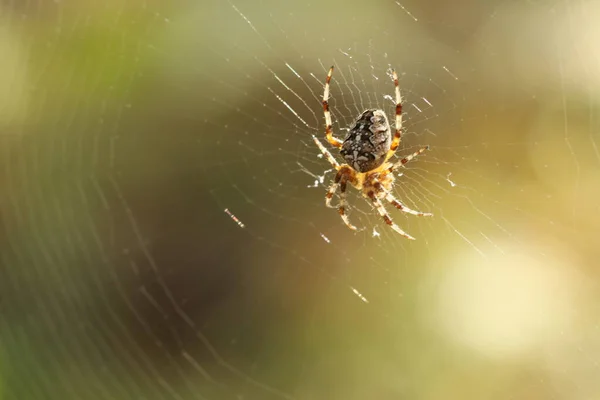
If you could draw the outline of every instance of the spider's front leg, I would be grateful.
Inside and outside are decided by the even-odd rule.
[[[395,207],[401,211],[410,214],[417,216],[433,216],[433,214],[431,213],[422,212],[413,210],[407,207],[394,197],[391,193],[387,193],[385,197],[386,200]]]
[[[342,173],[338,170],[334,179],[327,192],[325,197],[325,201],[326,207],[331,208],[335,208],[331,203],[334,195],[335,193],[338,189],[340,185],[340,182],[342,178]]]
[[[346,204],[347,204],[346,199],[346,188],[348,179],[345,175],[340,183],[340,202],[338,208],[338,212],[343,221],[346,225],[346,226],[352,230],[356,230],[357,228],[351,224],[348,217],[345,212]]]
[[[368,194],[368,196],[371,200],[374,206],[387,225],[388,225],[395,231],[404,237],[411,240],[415,240],[415,238],[410,235],[402,230],[399,226],[395,224],[387,212],[383,204],[375,194],[372,190]]]
[[[383,171],[380,176],[379,179],[374,182],[373,186],[379,195],[378,198],[382,200],[384,199],[395,207],[403,212],[414,215],[419,216],[433,216],[433,214],[414,210],[406,206],[397,199],[394,196],[388,188],[391,188],[394,180],[394,177],[391,172]],[[387,182],[389,183],[385,186],[380,181]]]
[[[352,181],[355,179],[353,171],[349,167],[342,166],[337,173],[332,184],[329,189],[326,195],[326,206],[332,208],[331,201],[335,192],[336,192],[339,186],[340,192],[340,201],[338,205],[338,212],[346,226],[352,230],[356,230],[358,228],[351,224],[346,213],[346,207],[347,203],[346,196],[346,192],[348,181]]]

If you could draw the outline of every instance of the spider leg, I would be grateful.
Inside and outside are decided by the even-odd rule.
[[[326,206],[332,208],[331,201],[339,186],[340,190],[340,201],[338,207],[338,212],[346,226],[352,230],[356,230],[358,228],[351,224],[347,215],[345,211],[346,211],[347,200],[346,199],[346,191],[348,179],[353,179],[347,175],[347,170],[341,169],[336,175],[333,182],[330,186],[327,192],[325,199]]]
[[[333,197],[339,186],[340,180],[343,174],[340,170],[340,166],[333,156],[322,144],[314,135],[313,140],[317,145],[322,153],[334,168],[338,171],[335,177],[334,181],[330,186],[327,192],[326,197],[326,206],[332,208],[331,201]]]
[[[339,183],[338,183],[333,182],[330,186],[326,194],[325,201],[326,207],[331,208],[335,208],[335,207],[331,205],[331,202],[333,197],[339,186]]]
[[[339,214],[346,226],[352,230],[356,230],[356,227],[350,223],[349,219],[345,212],[345,208],[347,203],[346,200],[346,189],[348,177],[344,174],[340,183],[340,202],[338,208]]]
[[[330,186],[326,194],[325,201],[326,206],[330,208],[335,208],[331,205],[331,201],[340,184],[340,181],[342,177],[343,173],[342,171],[338,171],[335,177],[333,182]]]
[[[389,167],[388,171],[391,172],[398,168],[403,166],[410,161],[427,150],[429,150],[429,146],[425,146],[420,149],[412,154],[405,157],[395,163],[390,167]]]
[[[393,156],[399,146],[401,140],[402,118],[402,100],[400,92],[398,75],[395,70],[392,71],[395,88],[395,104],[396,102],[395,111],[395,133],[391,145],[390,149],[387,154],[386,159],[388,159]]]
[[[321,152],[330,163],[336,170],[339,170],[339,164],[335,159],[333,156],[313,134],[313,139],[316,144]]]
[[[382,202],[377,198],[373,192],[369,192],[368,196],[377,210],[380,215],[384,219],[385,223],[391,227],[395,231],[404,237],[411,240],[415,240],[416,239],[405,232],[394,223],[389,215],[386,210]]]
[[[347,227],[355,231],[357,228],[349,222],[349,219],[345,212],[346,206],[346,191],[348,178],[348,170],[344,168],[341,169],[339,164],[332,155],[314,135],[313,137],[314,141],[322,153],[337,171],[334,181],[330,186],[326,194],[325,199],[326,206],[332,208],[331,201],[339,186],[340,189],[340,202],[338,206],[338,212]]]
[[[390,203],[403,212],[418,216],[433,216],[433,214],[431,213],[426,213],[413,210],[407,207],[401,203],[390,193],[386,193],[386,195],[385,199]]]
[[[328,102],[330,90],[330,82],[334,67],[332,66],[329,70],[326,80],[324,92],[322,103],[325,117],[326,125],[326,137],[328,142],[332,145],[339,148],[341,147],[343,142],[333,136],[331,114],[329,110],[329,106]]]

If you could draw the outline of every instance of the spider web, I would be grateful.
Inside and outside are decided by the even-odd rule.
[[[361,1],[314,4],[179,1],[170,3],[140,0],[127,2],[0,2],[0,130],[2,142],[2,276],[0,280],[0,399],[332,399],[597,398],[599,356],[597,242],[600,225],[600,130],[597,91],[600,66],[594,17],[600,10],[596,3],[583,1],[422,3],[385,1],[366,7]],[[399,71],[404,110],[403,137],[397,156],[408,155],[427,143],[432,148],[398,172],[393,194],[410,208],[435,214],[428,218],[404,214],[386,204],[393,221],[418,240],[410,242],[391,230],[355,189],[349,189],[349,216],[360,232],[350,232],[323,199],[334,172],[311,140],[314,134],[326,145],[321,101],[325,76],[330,65],[335,65],[330,102],[336,136],[340,138],[362,109],[376,107],[394,115],[392,68]]]

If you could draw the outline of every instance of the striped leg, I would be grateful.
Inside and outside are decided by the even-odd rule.
[[[326,125],[326,137],[329,143],[334,146],[338,148],[342,146],[342,140],[338,139],[333,136],[331,114],[329,110],[329,106],[328,102],[330,90],[330,82],[334,67],[332,66],[329,71],[327,76],[325,85],[323,98],[322,103],[325,117]]]
[[[410,155],[405,157],[392,165],[387,171],[391,172],[398,168],[403,166],[410,161],[427,150],[429,150],[429,146],[425,146],[417,151]]]
[[[325,199],[326,206],[332,208],[331,202],[334,195],[338,188],[340,189],[340,201],[338,205],[338,212],[346,226],[352,230],[356,230],[358,228],[351,224],[346,213],[346,208],[347,202],[346,195],[347,183],[349,180],[354,181],[351,169],[342,167],[337,173],[334,179],[334,181],[328,189]]]
[[[332,199],[339,186],[339,183],[332,183],[329,188],[326,194],[325,202],[326,206],[330,208],[334,208],[331,204]]]
[[[313,139],[316,144],[321,152],[330,163],[336,170],[339,170],[339,164],[335,159],[331,153],[327,150],[317,138],[313,135]]]
[[[401,140],[402,118],[402,100],[400,92],[398,74],[397,76],[396,70],[392,71],[395,88],[395,104],[396,102],[395,111],[395,133],[391,145],[389,152],[388,150],[387,159],[393,156],[395,152],[399,146]]]
[[[418,216],[433,216],[433,214],[431,213],[426,213],[413,210],[407,207],[398,201],[391,193],[387,193],[385,199],[390,203],[403,212]]]
[[[346,197],[347,177],[344,175],[340,183],[340,201],[338,209],[339,214],[346,226],[352,230],[356,230],[357,228],[351,224],[348,217],[345,212],[346,204]]]
[[[330,208],[334,208],[331,204],[332,199],[335,193],[340,185],[340,181],[342,177],[343,174],[339,171],[338,171],[334,179],[334,181],[330,186],[326,194],[325,201],[326,206]]]
[[[340,166],[333,156],[322,144],[314,135],[313,140],[319,148],[321,152],[334,168],[338,171],[335,177],[334,181],[330,186],[327,192],[325,200],[327,207],[333,208],[331,204],[332,199],[339,186],[340,180],[343,174],[340,170]]]
[[[415,240],[416,239],[405,232],[394,223],[391,218],[388,214],[382,202],[377,198],[373,192],[369,193],[369,197],[380,215],[384,219],[385,223],[391,227],[395,231],[404,237],[411,240]]]

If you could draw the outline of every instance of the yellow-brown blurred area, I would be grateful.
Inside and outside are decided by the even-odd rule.
[[[600,264],[600,49],[600,4],[596,1],[362,1],[299,2],[227,0],[43,1],[0,1],[0,311],[0,400],[75,399],[445,399],[600,399]],[[431,151],[410,162],[397,179],[396,195],[410,207],[435,214],[433,218],[418,217],[387,207],[395,222],[418,240],[411,242],[395,234],[352,189],[350,217],[362,230],[354,234],[344,226],[335,210],[324,206],[324,193],[334,174],[310,138],[314,134],[325,143],[321,99],[326,71],[333,64],[337,65],[331,86],[334,129],[338,138],[362,108],[377,106],[393,114],[391,67],[399,72],[405,110],[402,155],[429,143]]]

